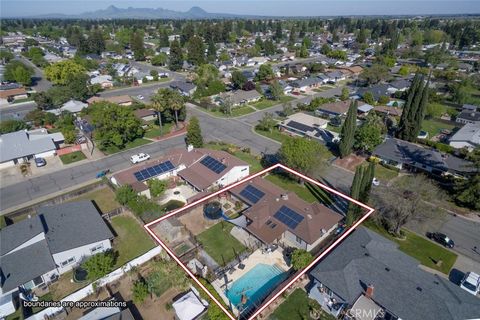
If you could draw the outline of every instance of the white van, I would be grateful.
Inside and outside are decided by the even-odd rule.
[[[480,290],[480,275],[477,274],[473,272],[467,272],[462,280],[460,284],[460,287],[466,291],[474,295],[475,295],[479,294]]]

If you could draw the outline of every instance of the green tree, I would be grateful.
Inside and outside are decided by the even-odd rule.
[[[373,95],[370,91],[368,91],[363,94],[363,99],[367,104],[374,105],[376,104],[376,102]]]
[[[293,114],[294,113],[294,109],[291,103],[284,103],[283,106],[282,111],[282,115],[286,117],[287,117]]]
[[[278,81],[274,80],[270,85],[269,88],[270,94],[273,100],[279,100],[284,96],[284,92],[282,87]]]
[[[244,74],[240,71],[236,71],[238,70],[232,72],[232,82],[235,88],[240,89],[238,88],[242,88],[247,81],[248,80]]]
[[[216,59],[217,54],[217,50],[215,44],[213,41],[213,40],[208,43],[207,54],[207,60],[210,62],[214,62]]]
[[[340,99],[341,101],[345,101],[349,99],[350,92],[349,91],[347,87],[343,87],[341,93]]]
[[[157,91],[151,98],[151,105],[152,109],[156,111],[157,115],[157,118],[160,129],[160,134],[163,134],[163,130],[162,113],[169,107],[167,98],[166,97],[168,93],[165,91],[163,91],[167,89],[162,89]]]
[[[300,48],[297,52],[296,56],[300,58],[307,58],[309,56],[309,52],[308,49],[305,44],[302,44],[302,46]]]
[[[204,63],[205,63],[205,49],[202,38],[198,36],[194,36],[188,41],[187,46],[187,61],[193,64],[194,65],[198,66]]]
[[[134,200],[137,198],[137,195],[130,185],[125,185],[116,189],[115,193],[115,197],[116,201],[120,203],[121,205],[125,205]]]
[[[11,119],[13,120],[4,120],[0,122],[0,134],[4,134],[21,130],[26,129],[28,128],[27,124],[24,121]]]
[[[92,256],[82,264],[82,268],[88,273],[88,280],[93,281],[106,275],[112,271],[115,263],[116,257],[114,251],[108,251],[103,253],[99,253]]]
[[[4,79],[10,81],[16,82],[27,86],[31,84],[31,77],[35,74],[32,68],[27,66],[21,62],[17,60],[12,60],[5,66]]]
[[[134,51],[134,56],[135,60],[140,61],[141,61],[145,60],[145,50],[143,36],[143,32],[135,31],[131,36],[131,46],[133,53]]]
[[[358,106],[357,101],[351,102],[351,104],[349,109],[347,113],[346,119],[342,127],[340,135],[340,140],[339,149],[340,157],[342,158],[350,154],[355,141],[354,139],[356,128],[356,124],[357,108]]]
[[[274,118],[272,113],[267,112],[264,115],[257,125],[256,128],[259,130],[271,132],[274,128],[277,123]]]
[[[329,54],[332,50],[330,46],[326,43],[324,43],[321,48],[321,53],[325,55]]]
[[[256,80],[258,81],[269,80],[274,78],[274,75],[272,67],[270,64],[262,64],[259,68],[259,70],[257,74],[256,75]]]
[[[313,261],[313,257],[311,253],[306,251],[307,250],[299,249],[295,249],[292,254],[291,261],[292,266],[295,271],[297,271],[305,268]]]
[[[387,96],[382,95],[382,96],[379,97],[378,102],[380,105],[384,105],[388,103],[390,100],[391,99]]]
[[[170,50],[169,65],[169,69],[173,71],[177,71],[181,69],[183,65],[183,54],[182,49],[179,42],[175,40],[170,43]]]
[[[1,61],[5,64],[9,63],[8,62],[14,58],[14,54],[9,51],[5,50],[0,50],[0,61]]]
[[[64,85],[68,84],[68,81],[72,76],[82,74],[86,72],[86,69],[72,60],[66,60],[64,61],[60,61],[56,63],[50,65],[45,68],[45,74],[48,80],[52,81],[55,84]]]
[[[279,153],[280,158],[285,165],[302,172],[306,174],[311,173],[317,166],[321,160],[319,155],[321,155],[324,147],[317,142],[312,140],[308,140],[302,137],[287,137],[282,144]]]
[[[360,190],[359,199],[361,202],[366,203],[369,201],[370,193],[372,185],[373,180],[375,176],[375,163],[372,162],[371,161],[364,171],[362,178],[361,186]]]
[[[150,61],[151,61],[151,64],[155,66],[162,66],[166,65],[168,61],[168,57],[166,53],[165,53],[162,52],[157,55],[153,56]]]
[[[133,297],[132,301],[136,304],[142,304],[148,296],[148,287],[144,280],[139,280],[135,282],[134,282],[132,290]]]
[[[350,192],[350,197],[356,200],[359,200],[361,189],[362,181],[364,173],[364,166],[357,166],[354,177],[351,187]],[[350,201],[348,205],[348,208],[346,216],[346,222],[347,226],[351,226],[355,222],[358,217],[358,205]]]
[[[376,126],[364,124],[355,132],[355,140],[354,145],[355,149],[364,151],[369,152],[373,151],[377,145],[381,144],[383,141],[382,133],[380,128]]]
[[[459,205],[467,207],[473,210],[480,210],[480,192],[480,147],[476,147],[468,156],[467,159],[472,162],[471,167],[475,173],[470,176],[469,179],[461,180],[457,181],[454,189],[455,193],[455,200]]]
[[[165,180],[153,179],[149,179],[147,183],[149,187],[151,196],[153,197],[157,197],[163,194],[165,191],[167,187],[167,181]]]
[[[386,79],[389,75],[389,71],[388,67],[382,64],[373,64],[370,68],[365,68],[360,76],[360,78],[364,80],[367,84],[375,84]]]
[[[195,148],[202,148],[203,146],[203,137],[201,132],[201,128],[197,117],[192,117],[189,122],[187,128],[186,141],[187,145],[191,145]]]
[[[133,31],[131,29],[127,28],[122,28],[115,33],[115,40],[119,42],[122,47],[124,47],[130,44],[130,40],[132,39],[132,35]]]

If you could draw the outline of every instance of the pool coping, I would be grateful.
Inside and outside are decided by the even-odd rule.
[[[351,226],[347,229],[331,244],[325,249],[305,268],[300,272],[272,297],[267,301],[250,316],[248,320],[254,319],[277,298],[282,294],[294,283],[299,279],[350,234],[374,212],[374,209],[361,202],[350,197],[303,174],[280,163],[279,163],[247,177],[237,182],[231,184],[221,189],[182,207],[175,210],[155,220],[144,225],[144,227],[147,231],[159,244],[179,265],[193,280],[219,307],[231,320],[237,320],[200,281],[161,239],[155,234],[150,227],[181,212],[196,206],[201,203],[219,195],[256,177],[261,176],[275,169],[280,168],[303,179],[356,204],[361,207],[367,210],[367,213],[360,218]]]

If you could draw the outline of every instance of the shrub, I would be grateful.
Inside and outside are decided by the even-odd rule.
[[[153,179],[151,179],[147,181],[150,191],[152,197],[157,197],[164,193],[164,192],[166,189],[167,185],[167,181],[163,180]]]
[[[116,190],[115,195],[116,195],[116,199],[121,205],[125,205],[131,201],[136,199],[137,195],[130,185],[124,185]]]
[[[146,283],[142,280],[139,280],[134,283],[132,291],[133,293],[133,299],[134,303],[143,303],[147,297],[148,295],[148,287]]]
[[[106,252],[93,255],[86,261],[82,264],[82,268],[88,272],[88,279],[92,281],[102,277],[111,272],[115,263],[116,259],[116,254],[111,250]]]
[[[313,258],[312,254],[302,249],[297,249],[293,252],[291,260],[292,266],[294,270],[299,270],[304,268],[308,266],[308,265],[313,259]]]

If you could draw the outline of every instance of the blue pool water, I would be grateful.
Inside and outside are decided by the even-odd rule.
[[[253,305],[259,304],[282,282],[286,279],[288,274],[275,265],[259,264],[235,281],[225,293],[232,305],[240,309],[242,294],[243,292],[247,297],[247,303],[243,306],[243,310],[249,309]]]

